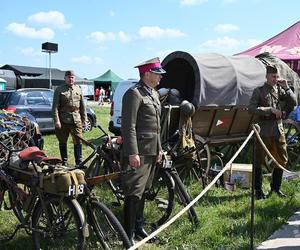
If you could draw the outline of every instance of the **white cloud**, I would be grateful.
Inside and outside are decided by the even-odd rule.
[[[180,5],[185,6],[190,6],[199,5],[203,3],[208,2],[208,0],[181,0],[180,3]]]
[[[122,42],[124,43],[129,42],[132,40],[131,36],[122,31],[117,32],[119,33],[109,32],[103,32],[98,31],[94,32],[90,33],[91,34],[87,36],[88,38],[97,42],[114,41],[118,39]]]
[[[122,42],[127,43],[125,42],[130,42],[132,40],[130,35],[129,35],[122,31],[120,31],[119,33],[118,31],[118,36],[121,41]]]
[[[35,14],[28,17],[28,21],[32,23],[35,23],[45,25],[49,27],[65,30],[71,28],[72,25],[66,22],[65,17],[61,12],[55,11],[51,11],[47,12],[39,12]]]
[[[200,43],[200,48],[217,49],[227,49],[234,48],[238,47],[241,43],[241,41],[237,39],[225,36],[225,37],[214,39],[216,40],[209,40],[201,44]]]
[[[145,26],[140,28],[138,33],[139,33],[140,38],[145,39],[153,39],[172,38],[177,38],[186,36],[186,34],[177,29],[163,29],[157,26]]]
[[[115,16],[115,12],[112,10],[109,11],[109,16],[114,17]]]
[[[103,63],[103,59],[99,57],[96,57],[92,58],[94,57],[85,56],[81,56],[79,57],[75,57],[71,58],[71,61],[75,63],[82,64],[90,64],[94,63],[99,64]]]
[[[236,31],[239,30],[239,26],[232,24],[220,24],[216,26],[215,26],[214,30],[219,33],[227,33],[232,31]]]
[[[116,35],[112,32],[108,32],[106,33],[98,31],[90,33],[90,35],[88,35],[88,38],[92,40],[96,40],[94,41],[98,42],[111,41],[116,39]]]
[[[55,34],[53,30],[49,28],[42,28],[38,30],[34,28],[26,26],[26,24],[22,23],[17,23],[13,22],[15,23],[11,23],[5,28],[9,31],[18,36],[30,38],[39,39],[44,39],[49,40],[53,39],[54,35]]]
[[[42,56],[42,55],[41,51],[35,50],[34,48],[30,47],[26,48],[21,49],[21,54],[31,57],[33,57]]]

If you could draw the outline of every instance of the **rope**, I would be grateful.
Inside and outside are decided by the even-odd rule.
[[[294,173],[286,169],[278,163],[276,159],[274,158],[265,145],[259,134],[259,132],[257,128],[254,125],[252,126],[258,140],[263,148],[267,154],[275,164],[278,167],[284,171],[286,171],[288,173]]]
[[[211,182],[208,186],[206,186],[198,196],[179,212],[167,222],[164,224],[159,228],[153,232],[147,237],[140,241],[136,244],[133,246],[128,249],[130,250],[134,250],[143,245],[148,241],[168,227],[173,223],[188,210],[209,190],[217,181],[224,173],[225,171],[229,169],[232,163],[241,151],[246,145],[247,143],[251,138],[254,133],[253,129],[246,139],[231,159],[225,166]]]
[[[267,148],[261,138],[258,131],[259,130],[259,126],[253,123],[252,128],[253,128],[246,139],[245,140],[240,147],[224,167],[218,174],[211,182],[209,185],[204,188],[200,194],[172,218],[156,230],[153,232],[147,237],[137,243],[133,246],[128,249],[130,250],[134,250],[143,245],[148,241],[168,227],[173,223],[195,204],[200,198],[204,196],[207,192],[227,170],[231,170],[231,166],[233,162],[246,145],[253,135],[255,133],[256,136],[263,147],[263,148],[268,155],[274,162],[278,167],[285,171],[289,173],[295,173],[288,170],[281,166],[272,155]]]

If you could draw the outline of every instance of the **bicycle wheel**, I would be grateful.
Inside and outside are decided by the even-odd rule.
[[[181,180],[177,172],[175,171],[171,171],[170,173],[175,183],[175,190],[180,202],[184,207],[188,205],[190,203],[191,199],[187,191],[185,186]],[[187,211],[189,219],[194,225],[198,225],[199,222],[196,211],[195,211],[194,207],[192,207]]]
[[[32,233],[35,249],[84,249],[86,237],[88,236],[87,229],[83,212],[77,200],[66,197],[51,196],[44,199],[44,201],[38,201],[35,206],[32,216]],[[41,204],[44,203],[44,206]]]
[[[86,207],[87,211],[88,220],[92,227],[94,232],[96,235],[103,249],[122,249],[126,248],[127,249],[132,246],[128,237],[122,226],[114,214],[102,203],[93,199]]]
[[[150,228],[150,230],[154,229],[158,227],[168,220],[172,212],[174,204],[175,187],[174,182],[170,174],[163,169],[159,169],[156,175],[154,178],[153,183],[151,189],[145,192],[145,210],[144,208],[145,226]]]
[[[18,220],[21,222],[23,222],[25,220],[25,216],[26,216],[23,210],[24,202],[25,201],[19,200],[18,199],[17,195],[14,191],[9,189],[8,191],[7,189],[9,200],[10,206]]]

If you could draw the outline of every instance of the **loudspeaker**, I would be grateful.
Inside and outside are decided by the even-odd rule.
[[[46,42],[47,43],[43,43],[42,46],[42,51],[45,52],[57,52],[58,50],[58,44],[54,43]]]

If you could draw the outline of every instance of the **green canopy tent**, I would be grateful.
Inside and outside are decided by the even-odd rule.
[[[113,93],[115,93],[114,92],[116,88],[119,83],[120,82],[124,80],[121,78],[112,71],[110,69],[102,75],[96,78],[90,80],[94,82],[95,87],[97,87],[101,86],[110,85]]]

